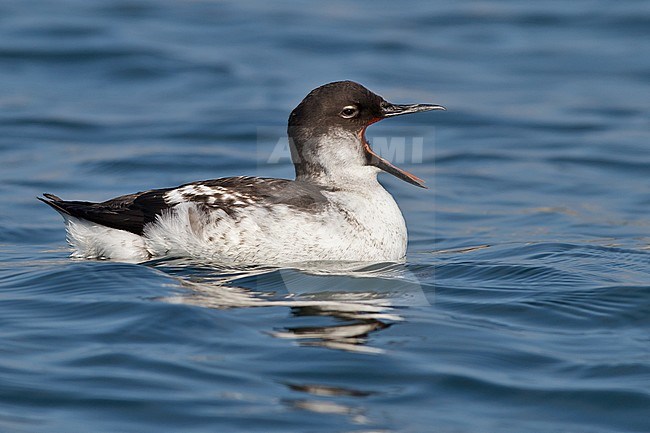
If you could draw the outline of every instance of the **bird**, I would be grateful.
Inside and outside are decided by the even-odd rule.
[[[392,195],[378,182],[377,175],[382,171],[418,187],[426,188],[423,180],[380,157],[372,148],[365,136],[366,127],[390,117],[433,110],[445,110],[444,106],[432,104],[393,104],[354,81],[336,81],[313,89],[289,115],[287,132],[291,156],[295,171],[295,179],[238,176],[199,181],[174,187],[149,190],[121,196],[102,202],[66,201],[48,192],[37,198],[55,209],[64,219],[68,240],[75,258],[141,262],[165,257],[186,258],[227,264],[264,265],[327,261],[375,262],[399,262],[405,258],[407,246],[407,229],[403,215]]]

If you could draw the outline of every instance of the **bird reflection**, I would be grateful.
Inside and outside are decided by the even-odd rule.
[[[348,324],[341,324],[326,326],[287,327],[282,331],[275,331],[270,334],[279,338],[296,339],[301,346],[318,346],[349,351],[369,353],[383,353],[381,349],[366,346],[368,333],[388,328],[390,325],[379,320],[373,319],[368,319]],[[313,312],[314,308],[308,308]],[[301,312],[300,315],[306,315]]]
[[[358,424],[369,424],[370,420],[365,415],[363,410],[352,406],[330,401],[303,399],[294,399],[292,400],[285,400],[284,403],[293,408],[296,409],[308,411],[320,414],[337,415],[343,415],[348,416],[353,423]]]
[[[294,391],[302,392],[317,396],[324,396],[329,397],[333,396],[356,397],[366,397],[377,394],[377,392],[371,391],[366,391],[337,386],[333,386],[316,384],[304,384],[284,383],[287,387]]]
[[[320,346],[333,349],[367,353],[383,353],[382,349],[366,346],[369,333],[388,328],[390,323],[402,320],[400,316],[390,313],[391,308],[382,304],[354,301],[297,299],[289,297],[279,297],[274,294],[262,293],[246,288],[229,285],[184,280],[180,283],[188,289],[187,293],[165,298],[166,302],[188,304],[217,309],[284,306],[289,307],[294,317],[321,316],[337,319],[338,323],[316,326],[291,326],[276,330],[269,330],[268,334],[277,338],[296,340],[300,346]]]
[[[362,408],[353,404],[313,398],[307,398],[285,399],[284,403],[295,409],[324,414],[331,414],[348,416],[354,424],[369,424],[370,420],[366,416]],[[345,387],[316,384],[305,384],[285,383],[286,386],[293,391],[309,394],[310,396],[323,397],[342,397],[363,398],[378,394],[377,392],[360,390]]]
[[[176,296],[165,298],[166,302],[181,303],[219,309],[261,307],[288,307],[294,318],[319,318],[328,323],[305,326],[290,326],[265,331],[270,335],[277,338],[294,340],[300,346],[317,346],[331,349],[370,354],[384,353],[382,349],[368,345],[369,335],[386,329],[395,323],[404,320],[394,311],[394,301],[406,293],[409,300],[424,296],[419,286],[403,276],[400,280],[397,264],[389,264],[384,267],[366,265],[342,269],[340,265],[333,269],[308,267],[300,269],[254,268],[224,269],[190,268],[176,264],[163,263],[159,268],[175,275],[187,290]]]

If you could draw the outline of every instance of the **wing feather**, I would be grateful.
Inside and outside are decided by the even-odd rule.
[[[38,198],[62,214],[90,221],[104,226],[142,235],[146,225],[151,223],[166,210],[182,203],[192,202],[210,208],[222,209],[229,215],[250,205],[267,206],[282,204],[306,211],[315,210],[327,202],[320,188],[311,184],[287,180],[252,177],[232,177],[196,182],[183,185],[176,188],[158,189],[122,196],[100,203],[81,201],[65,201],[50,193]]]
[[[46,194],[38,199],[49,205],[60,213],[86,220],[108,227],[123,230],[140,235],[143,233],[145,225],[154,221],[157,216],[170,207],[164,200],[164,194],[169,190],[165,189],[159,189],[122,196],[100,203],[81,201],[65,201],[50,194]]]

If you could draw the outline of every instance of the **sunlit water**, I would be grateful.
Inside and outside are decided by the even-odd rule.
[[[277,2],[79,1],[0,2],[0,426],[1,432],[645,432],[650,431],[650,205],[648,2],[328,2],[304,4]],[[428,181],[429,191],[381,176],[405,213],[411,237],[405,264],[309,263],[283,269],[256,267],[234,269],[176,259],[137,264],[69,260],[61,218],[34,198],[45,191],[70,199],[102,200],[121,194],[197,180],[240,174],[291,177],[292,169],[281,150],[281,136],[288,113],[312,87],[338,79],[355,79],[395,103],[426,102],[447,105],[448,111],[388,120],[369,129],[369,138],[390,153],[392,139],[405,139],[401,165]]]

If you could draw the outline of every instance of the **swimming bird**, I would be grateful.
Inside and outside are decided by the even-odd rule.
[[[395,166],[375,153],[365,137],[366,128],[377,121],[395,116],[432,110],[444,110],[443,106],[430,104],[393,105],[356,82],[340,81],[323,85],[311,91],[290,114],[287,130],[296,180],[242,176],[200,181],[170,188],[156,189],[122,196],[103,202],[65,201],[50,193],[38,198],[63,215],[73,257],[127,261],[144,261],[152,258],[172,256],[239,264],[276,264],[312,261],[398,261],[405,257],[407,244],[407,230],[403,216],[393,197],[377,180],[378,172],[383,171],[416,186],[426,188],[421,179]]]

